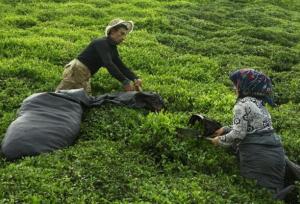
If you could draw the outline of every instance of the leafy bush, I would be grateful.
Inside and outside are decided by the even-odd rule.
[[[12,16],[8,17],[4,20],[8,23],[19,28],[23,28],[24,29],[32,27],[36,25],[37,25],[37,23],[35,19],[31,17],[21,16]]]

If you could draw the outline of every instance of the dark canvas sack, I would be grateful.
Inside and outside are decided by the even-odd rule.
[[[33,94],[24,100],[18,112],[16,120],[12,122],[8,128],[2,143],[1,150],[5,157],[10,160],[18,159],[24,156],[31,156],[64,148],[74,143],[80,131],[80,125],[84,108],[89,107],[101,106],[106,103],[110,103],[127,106],[133,108],[145,108],[152,111],[160,111],[164,106],[162,98],[158,94],[146,92],[126,92],[111,94],[106,94],[96,97],[90,97],[86,95],[82,88],[70,90],[60,91],[56,93],[43,93]]]
[[[195,126],[198,122],[202,127],[202,131],[203,131],[202,135],[205,137],[211,136],[215,131],[222,127],[221,123],[220,123],[215,120],[209,118],[201,114],[193,114],[190,118],[188,124],[188,125]]]

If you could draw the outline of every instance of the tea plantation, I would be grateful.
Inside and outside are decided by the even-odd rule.
[[[2,140],[9,125],[15,118],[21,102],[32,93],[54,91],[60,80],[64,65],[79,54],[92,39],[103,36],[105,27],[110,20],[117,17],[135,21],[135,30],[118,49],[123,61],[143,79],[143,90],[159,93],[164,99],[166,107],[164,111],[157,113],[109,105],[90,109],[85,112],[80,134],[75,144],[68,148],[51,153],[10,162],[0,156],[0,203],[207,203],[280,203],[273,200],[270,193],[259,187],[253,181],[241,178],[236,157],[225,149],[214,147],[209,141],[190,138],[177,138],[175,131],[176,127],[185,127],[189,117],[194,113],[202,113],[225,124],[230,124],[232,119],[232,109],[235,102],[235,95],[227,75],[232,71],[244,67],[251,67],[270,75],[276,87],[274,97],[278,106],[274,108],[268,107],[273,119],[273,126],[282,137],[286,153],[292,161],[300,163],[300,1],[296,0],[95,0],[0,0],[0,139]],[[105,69],[101,69],[92,79],[93,95],[122,91],[119,82],[110,76]],[[292,203],[300,202],[300,198],[294,196]],[[297,191],[300,194],[300,183],[296,183]]]

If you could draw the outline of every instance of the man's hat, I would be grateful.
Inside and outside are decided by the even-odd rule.
[[[108,25],[105,29],[105,36],[108,36],[109,33],[112,28],[118,25],[122,25],[121,24],[126,26],[128,31],[126,32],[128,33],[132,32],[134,25],[132,21],[127,21],[120,19],[113,19]]]

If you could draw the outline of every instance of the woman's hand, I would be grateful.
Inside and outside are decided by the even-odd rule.
[[[224,127],[220,128],[213,133],[212,136],[212,137],[216,137],[220,136],[224,134],[224,128],[222,128]]]
[[[214,137],[211,141],[213,144],[214,145],[216,146],[220,144],[220,139],[217,135],[217,137]]]
[[[220,137],[219,136],[223,135],[224,131],[224,130],[223,126],[222,128],[220,128],[214,132],[212,136],[214,138],[210,141],[216,146],[220,144]]]

